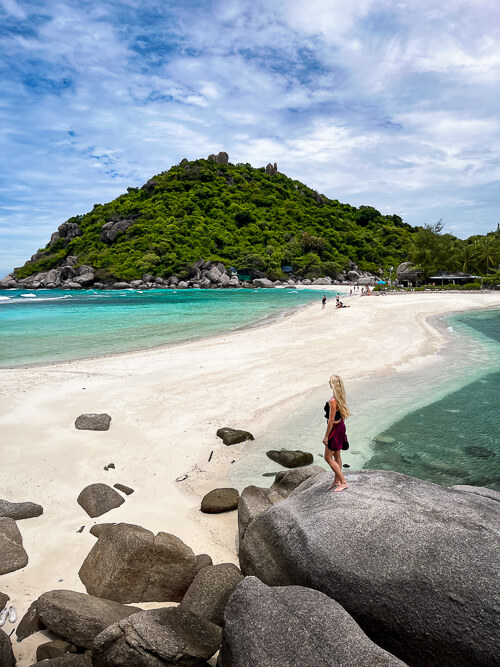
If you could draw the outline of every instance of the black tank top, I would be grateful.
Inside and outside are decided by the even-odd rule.
[[[325,405],[324,409],[325,413],[325,418],[329,420],[330,412],[330,406],[329,402],[326,402]],[[337,409],[335,414],[334,421],[337,422],[337,421],[341,420],[341,414],[339,410]]]

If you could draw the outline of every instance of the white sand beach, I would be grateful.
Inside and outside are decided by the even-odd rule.
[[[33,368],[0,370],[1,437],[0,497],[13,502],[32,501],[44,506],[43,516],[18,522],[30,563],[23,569],[0,577],[0,591],[7,593],[21,618],[31,602],[43,592],[60,588],[85,591],[77,572],[96,539],[88,531],[97,522],[126,522],[177,535],[197,553],[209,553],[215,562],[236,562],[236,511],[223,515],[202,515],[199,510],[201,496],[212,488],[223,485],[226,468],[254,445],[249,442],[227,448],[215,434],[220,426],[248,429],[258,438],[278,415],[294,410],[308,392],[326,384],[331,373],[339,373],[348,385],[350,379],[395,373],[429,363],[445,338],[426,321],[429,316],[464,310],[500,306],[500,293],[491,293],[420,293],[347,298],[350,308],[335,310],[333,300],[322,311],[320,302],[265,326],[153,350]],[[120,507],[96,519],[90,519],[75,500],[86,485],[97,482],[126,484],[136,490]],[[113,418],[109,432],[77,431],[74,424],[77,415],[88,412],[107,412]],[[20,667],[33,663],[35,637],[15,646]],[[102,469],[111,461],[117,467],[113,470]],[[174,481],[187,474],[188,478],[181,482]]]

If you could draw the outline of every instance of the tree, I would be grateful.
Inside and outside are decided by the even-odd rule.
[[[500,244],[494,235],[489,235],[477,243],[477,251],[483,270],[484,268],[487,275],[491,269],[500,263]]]
[[[478,270],[478,266],[480,261],[480,250],[476,244],[461,244],[458,248],[455,257],[455,265],[457,270],[467,273]]]

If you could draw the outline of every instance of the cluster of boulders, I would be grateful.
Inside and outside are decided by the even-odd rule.
[[[289,664],[303,667],[384,666],[444,667],[473,665],[488,667],[498,664],[500,641],[497,624],[499,571],[497,566],[500,495],[488,489],[458,486],[447,488],[388,471],[363,471],[348,475],[349,489],[341,494],[330,491],[331,475],[315,465],[278,473],[270,488],[246,487],[238,500],[239,567],[231,563],[214,564],[208,554],[197,555],[175,535],[157,533],[132,524],[102,524],[96,541],[79,572],[88,594],[65,590],[48,591],[35,600],[17,627],[17,641],[46,628],[56,637],[38,647],[36,658],[48,667],[193,666],[203,666],[218,652],[218,667],[278,667]],[[0,656],[6,666],[15,665],[8,636],[0,630]],[[169,606],[144,611],[135,605],[144,602],[169,602]]]
[[[24,548],[22,536],[20,531],[17,525],[17,521],[40,516],[43,512],[42,506],[32,502],[22,502],[16,503],[1,499],[0,502],[0,575],[15,571],[24,567],[28,564],[28,555]],[[0,607],[0,612],[3,608],[4,607]]]
[[[25,278],[17,278],[12,272],[0,280],[0,289],[9,289],[18,288],[34,290],[42,288],[75,290],[88,288],[97,289],[134,289],[138,290],[159,289],[179,289],[198,288],[202,289],[219,288],[254,288],[293,287],[297,285],[338,285],[347,283],[361,285],[373,284],[378,280],[377,276],[360,270],[353,263],[351,268],[338,274],[337,279],[323,277],[312,280],[307,278],[303,279],[297,276],[292,276],[284,281],[268,279],[262,274],[247,281],[239,279],[237,273],[226,268],[224,264],[205,261],[201,259],[188,267],[188,276],[182,279],[175,275],[165,278],[146,273],[139,279],[128,281],[123,280],[102,282],[96,278],[96,270],[88,265],[78,265],[78,257],[69,255],[65,260],[63,266],[34,274]],[[134,222],[122,220],[105,224],[101,236],[103,241],[111,243],[118,233]]]

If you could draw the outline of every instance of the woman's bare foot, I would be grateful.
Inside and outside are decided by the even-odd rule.
[[[341,492],[348,488],[348,483],[346,482],[342,483],[338,486],[338,487],[334,489],[334,492]]]
[[[334,489],[336,487],[340,484],[340,480],[337,480],[335,477],[334,480],[330,486],[329,485],[328,490]]]

